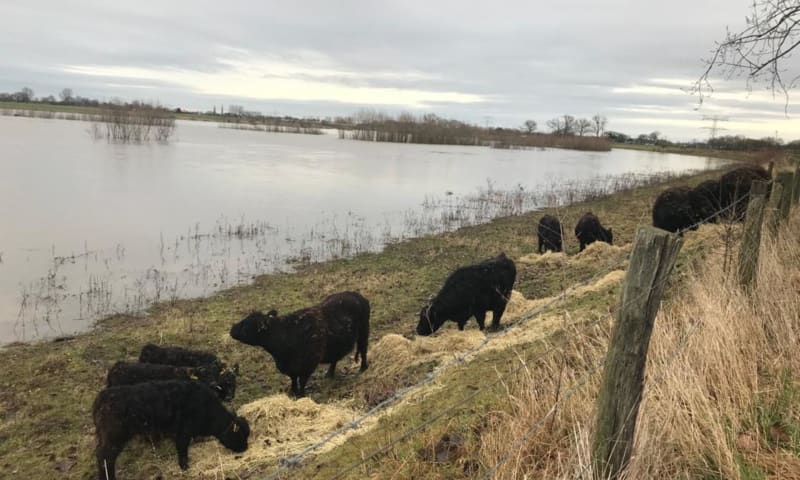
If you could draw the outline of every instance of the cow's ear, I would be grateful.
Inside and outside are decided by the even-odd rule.
[[[278,315],[278,314],[277,310],[273,309],[267,313],[268,318],[269,317],[277,317]]]

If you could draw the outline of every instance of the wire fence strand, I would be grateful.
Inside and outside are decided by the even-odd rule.
[[[292,468],[298,467],[304,458],[339,436],[358,428],[367,420],[421,388],[432,383],[446,370],[454,365],[463,363],[471,356],[481,351],[488,345],[551,308],[556,304],[567,299],[569,294],[580,288],[594,283],[601,278],[625,264],[630,259],[627,255],[609,267],[580,282],[575,283],[547,302],[527,312],[513,322],[507,324],[505,329],[492,335],[488,335],[478,344],[432,370],[420,381],[399,390],[354,420],[331,432],[323,438],[295,454],[283,459],[279,468],[261,479],[270,480],[276,479]],[[474,398],[488,386],[483,386],[451,407],[436,414],[424,422],[401,435],[387,445],[373,452],[361,461],[347,468],[345,472],[340,472],[334,478],[340,478],[341,474],[351,471],[376,456],[390,451],[393,446],[445,416],[454,408]],[[680,235],[721,215],[746,200],[747,196],[742,196],[727,206],[675,233]],[[609,318],[602,316],[582,326],[588,328]],[[550,347],[537,359],[558,349]],[[642,296],[650,294],[655,285],[641,293]],[[596,373],[602,364],[591,369],[592,374]],[[549,417],[557,406],[555,403],[546,417]],[[502,377],[489,385],[493,386],[502,381]],[[521,366],[509,374],[518,372]],[[569,396],[575,393],[571,388]],[[558,401],[564,401],[567,394]],[[514,450],[510,448],[509,455]],[[543,418],[541,424],[547,419]],[[587,379],[580,386],[586,383]],[[528,436],[536,432],[531,432]]]

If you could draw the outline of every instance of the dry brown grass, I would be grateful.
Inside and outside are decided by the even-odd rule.
[[[629,479],[664,478],[754,479],[759,478],[798,478],[800,474],[800,381],[797,375],[800,361],[800,217],[796,210],[790,223],[776,238],[763,238],[757,288],[752,296],[743,294],[735,283],[735,275],[723,271],[721,253],[713,253],[690,268],[680,292],[662,306],[651,342],[644,391],[633,456],[625,475]],[[488,470],[510,450],[511,439],[521,439],[532,427],[534,432],[498,471],[495,479],[543,478],[593,478],[589,453],[600,374],[595,375],[538,428],[534,428],[548,413],[554,402],[591,368],[603,361],[607,345],[608,321],[587,332],[573,331],[564,350],[524,369],[507,384],[511,408],[494,412],[480,436],[480,463]],[[703,227],[690,241],[716,241],[721,227]]]

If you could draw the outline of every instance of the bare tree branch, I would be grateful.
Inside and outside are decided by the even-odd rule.
[[[697,94],[701,106],[704,99],[712,94],[714,90],[711,84],[712,74],[728,79],[744,74],[747,90],[751,91],[754,84],[765,83],[774,94],[779,93],[785,97],[785,109],[788,110],[790,90],[796,87],[800,74],[788,72],[785,68],[785,62],[800,45],[800,0],[753,0],[751,15],[746,18],[747,26],[739,32],[726,31],[725,40],[717,44],[709,59],[704,60],[706,67],[691,89],[691,93]],[[784,75],[789,75],[790,81],[785,81]]]

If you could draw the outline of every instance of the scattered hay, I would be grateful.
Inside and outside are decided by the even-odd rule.
[[[406,368],[410,365],[436,360],[464,352],[478,345],[485,337],[484,333],[475,328],[468,328],[463,331],[459,331],[455,328],[446,330],[434,336],[416,336],[413,340],[396,334],[388,334],[384,336],[370,347],[371,357],[371,364],[370,371],[374,370],[378,374],[386,373],[384,369]]]
[[[533,300],[529,300],[519,292],[513,289],[503,317],[511,320],[516,319],[525,315],[534,309],[543,305],[552,300],[552,297],[544,298]]]
[[[629,252],[631,248],[631,244],[627,244],[623,246],[611,245],[604,242],[597,241],[590,244],[582,251],[571,257],[572,263],[592,263],[614,257],[620,256],[621,254]]]
[[[531,265],[538,265],[551,268],[556,267],[561,267],[566,265],[568,257],[564,252],[557,252],[547,251],[543,254],[533,253],[524,256],[518,259],[518,262]]]
[[[586,294],[599,292],[611,289],[624,280],[626,272],[623,270],[613,270],[592,284],[576,288],[574,291],[574,296],[581,296]]]
[[[275,463],[278,459],[296,453],[356,418],[361,413],[350,408],[343,402],[335,402],[319,404],[308,397],[294,400],[283,394],[277,394],[256,400],[241,407],[238,413],[248,419],[251,430],[248,450],[241,454],[233,454],[220,445],[216,440],[200,443],[192,447],[191,455],[192,459],[191,470],[201,478],[229,478],[233,472],[239,472],[260,467],[266,463]],[[378,419],[366,420],[362,425],[339,436],[320,448],[317,452],[321,453],[342,444],[352,435],[372,426]]]

